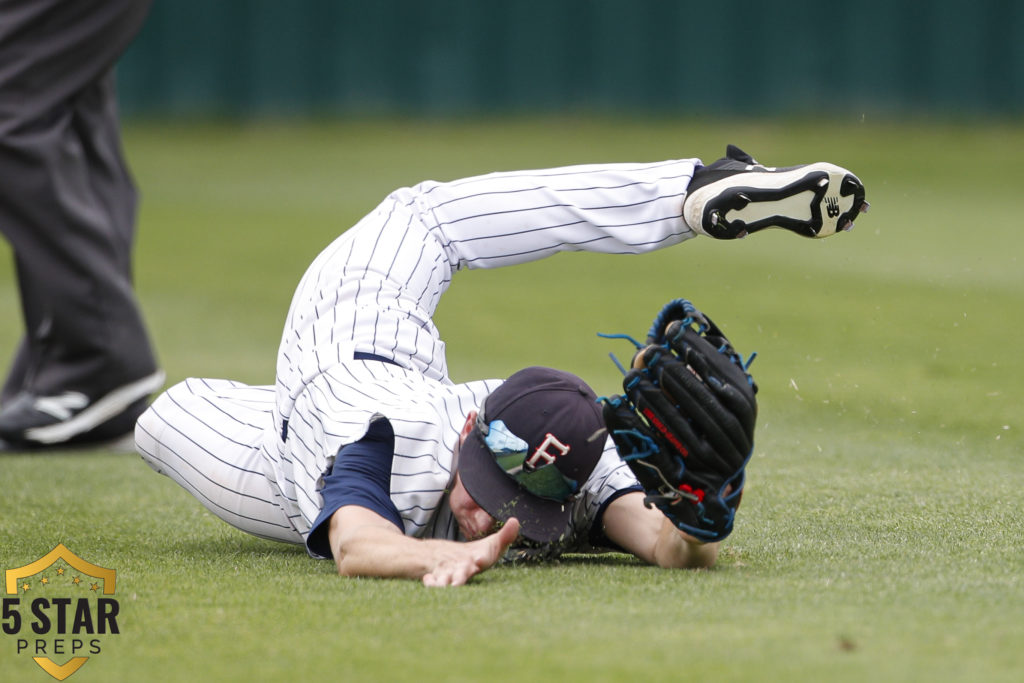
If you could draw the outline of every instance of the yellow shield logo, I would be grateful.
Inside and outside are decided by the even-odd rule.
[[[16,654],[30,657],[45,671],[57,680],[64,680],[80,669],[91,657],[101,652],[103,637],[120,632],[117,622],[120,606],[114,596],[116,587],[116,571],[93,564],[78,556],[61,543],[39,559],[26,565],[5,571],[5,594],[2,607],[2,630],[6,635],[15,637]]]

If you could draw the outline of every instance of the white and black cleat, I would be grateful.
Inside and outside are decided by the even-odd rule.
[[[696,231],[717,239],[736,239],[769,227],[782,228],[806,237],[820,238],[851,229],[857,216],[868,209],[863,184],[854,174],[836,165],[823,162],[784,168],[767,167],[759,164],[749,155],[729,144],[726,157],[696,170],[683,205],[684,220]]]

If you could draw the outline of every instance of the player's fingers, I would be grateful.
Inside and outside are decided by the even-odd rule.
[[[520,529],[520,522],[515,518],[511,518],[493,534],[480,541],[487,551],[477,560],[478,571],[482,571],[494,565],[504,554],[508,548],[518,537]]]
[[[448,585],[455,586],[465,585],[478,571],[474,564],[467,563],[456,567],[450,576]]]
[[[520,530],[520,521],[513,517],[508,520],[496,534],[499,538],[502,545],[500,555],[515,541],[519,534]]]
[[[493,566],[501,557],[518,536],[520,528],[518,520],[512,518],[494,533],[484,538],[464,544],[460,544],[460,551],[456,557],[447,559],[421,578],[425,586],[435,587],[442,586],[458,586],[466,584],[477,574]]]
[[[425,586],[438,587],[456,586],[465,584],[478,571],[475,564],[471,558],[464,556],[458,559],[448,559],[423,576],[422,581]]]
[[[476,542],[464,543],[452,543],[445,545],[445,552],[436,560],[432,569],[421,578],[422,582],[425,586],[438,587],[464,584],[476,571],[473,547]]]
[[[633,369],[641,370],[656,362],[665,352],[664,346],[656,344],[651,344],[638,350],[633,357],[631,365]]]
[[[430,572],[432,573],[425,574],[422,578],[422,583],[428,587],[442,587],[447,585],[441,576],[436,573]]]

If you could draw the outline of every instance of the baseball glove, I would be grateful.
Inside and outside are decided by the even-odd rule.
[[[638,349],[623,381],[624,394],[602,399],[604,419],[621,457],[627,462],[646,492],[645,505],[658,507],[677,528],[704,542],[719,541],[730,534],[745,482],[745,468],[752,452],[757,406],[756,401],[757,385],[747,371],[753,356],[745,363],[719,328],[685,299],[669,302],[654,320],[644,346],[632,340]]]

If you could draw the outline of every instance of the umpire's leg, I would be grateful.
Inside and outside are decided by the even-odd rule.
[[[0,438],[30,444],[63,442],[127,434],[147,395],[163,384],[131,285],[131,257],[137,196],[121,152],[112,66],[142,25],[149,3],[129,0],[5,0],[0,6],[0,230],[14,248],[26,333],[4,388],[4,405],[0,415]],[[62,397],[41,410],[38,398]]]

